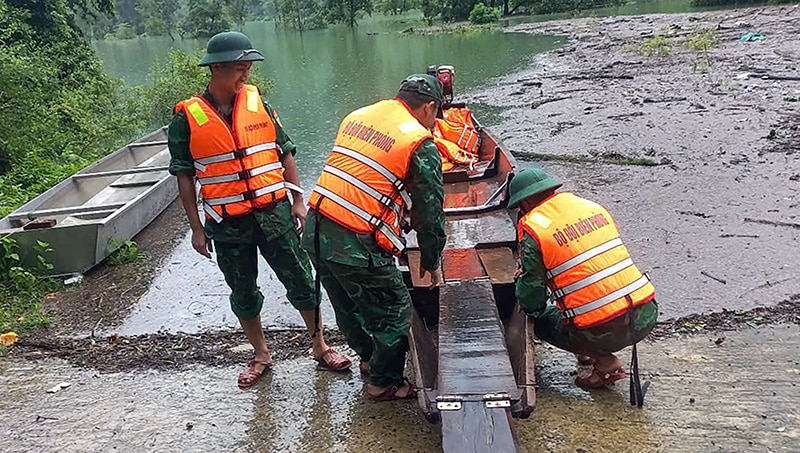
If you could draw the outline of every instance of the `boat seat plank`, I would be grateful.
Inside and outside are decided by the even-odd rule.
[[[442,254],[442,265],[443,275],[445,280],[470,280],[481,277],[486,276],[477,251],[473,247],[466,249],[456,249],[444,250]]]
[[[446,224],[447,241],[445,247],[447,249],[457,249],[474,247],[479,244],[511,244],[516,242],[516,225],[507,210],[502,209],[474,215],[448,217]]]
[[[462,409],[455,411],[444,411],[440,413],[442,426],[443,452],[448,453],[477,452],[486,453],[513,453],[518,451],[512,426],[505,408],[485,408],[483,402],[469,402],[462,405]]]
[[[506,392],[510,395],[518,393],[515,378],[511,366],[502,328],[493,295],[491,282],[487,279],[454,283],[448,283],[441,288],[439,330],[439,394],[444,395],[480,395],[491,393]]]
[[[407,253],[410,276],[414,287],[429,287],[431,283],[431,279],[430,274],[426,274],[425,277],[420,278],[420,271],[419,273],[420,266],[421,254],[419,250],[409,250]]]
[[[512,250],[508,247],[499,247],[501,248],[481,249],[477,250],[478,256],[493,284],[510,284],[514,282],[514,275],[518,267]]]

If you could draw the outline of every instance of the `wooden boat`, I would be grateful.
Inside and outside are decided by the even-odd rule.
[[[444,452],[495,452],[518,451],[511,417],[527,417],[532,412],[535,400],[533,325],[518,305],[515,298],[514,275],[517,269],[516,210],[507,209],[508,184],[515,170],[516,162],[508,150],[485,128],[481,128],[480,162],[473,169],[456,167],[444,173],[447,242],[442,256],[443,286],[430,290],[428,281],[419,278],[420,252],[413,232],[407,235],[407,252],[400,262],[414,305],[410,338],[411,360],[414,370],[420,408],[431,421],[441,421]]]
[[[11,235],[17,242],[22,263],[28,266],[36,266],[38,253],[34,248],[38,241],[47,242],[53,250],[43,255],[53,266],[50,274],[57,275],[84,272],[103,260],[121,244],[132,238],[147,225],[177,197],[177,186],[167,171],[169,160],[166,127],[151,133],[106,156],[58,184],[0,220],[0,237]]]

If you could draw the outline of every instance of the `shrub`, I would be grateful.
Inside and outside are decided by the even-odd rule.
[[[485,24],[497,21],[499,19],[501,14],[499,8],[494,8],[486,6],[483,2],[478,2],[472,9],[469,15],[469,21],[474,24]]]

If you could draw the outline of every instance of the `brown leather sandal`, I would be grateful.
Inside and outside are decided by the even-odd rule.
[[[622,367],[608,372],[603,372],[595,368],[594,368],[591,374],[577,376],[574,383],[579,387],[586,389],[596,389],[605,387],[614,383],[619,380],[623,379],[628,376],[627,372]]]
[[[387,388],[378,395],[369,395],[372,400],[376,402],[381,402],[397,400],[403,400],[414,399],[417,395],[417,391],[415,387],[405,376],[400,383],[391,386]],[[398,396],[397,392],[405,386],[408,386],[408,392],[403,396]]]
[[[326,369],[335,372],[348,372],[353,362],[347,357],[339,353],[332,348],[328,348],[320,357],[315,359],[318,363],[320,368]]]
[[[272,368],[272,362],[267,362],[254,360],[248,361],[248,368],[243,372],[239,374],[237,382],[238,386],[243,389],[248,388],[256,384],[264,374],[265,374]],[[261,372],[256,371],[257,365],[263,365]]]

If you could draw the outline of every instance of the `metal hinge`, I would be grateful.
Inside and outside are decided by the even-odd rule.
[[[454,411],[462,409],[462,404],[463,398],[459,396],[437,396],[436,399],[437,409],[440,411]]]
[[[495,393],[485,394],[483,398],[484,403],[486,408],[506,408],[511,406],[510,396],[504,392],[502,393]]]

